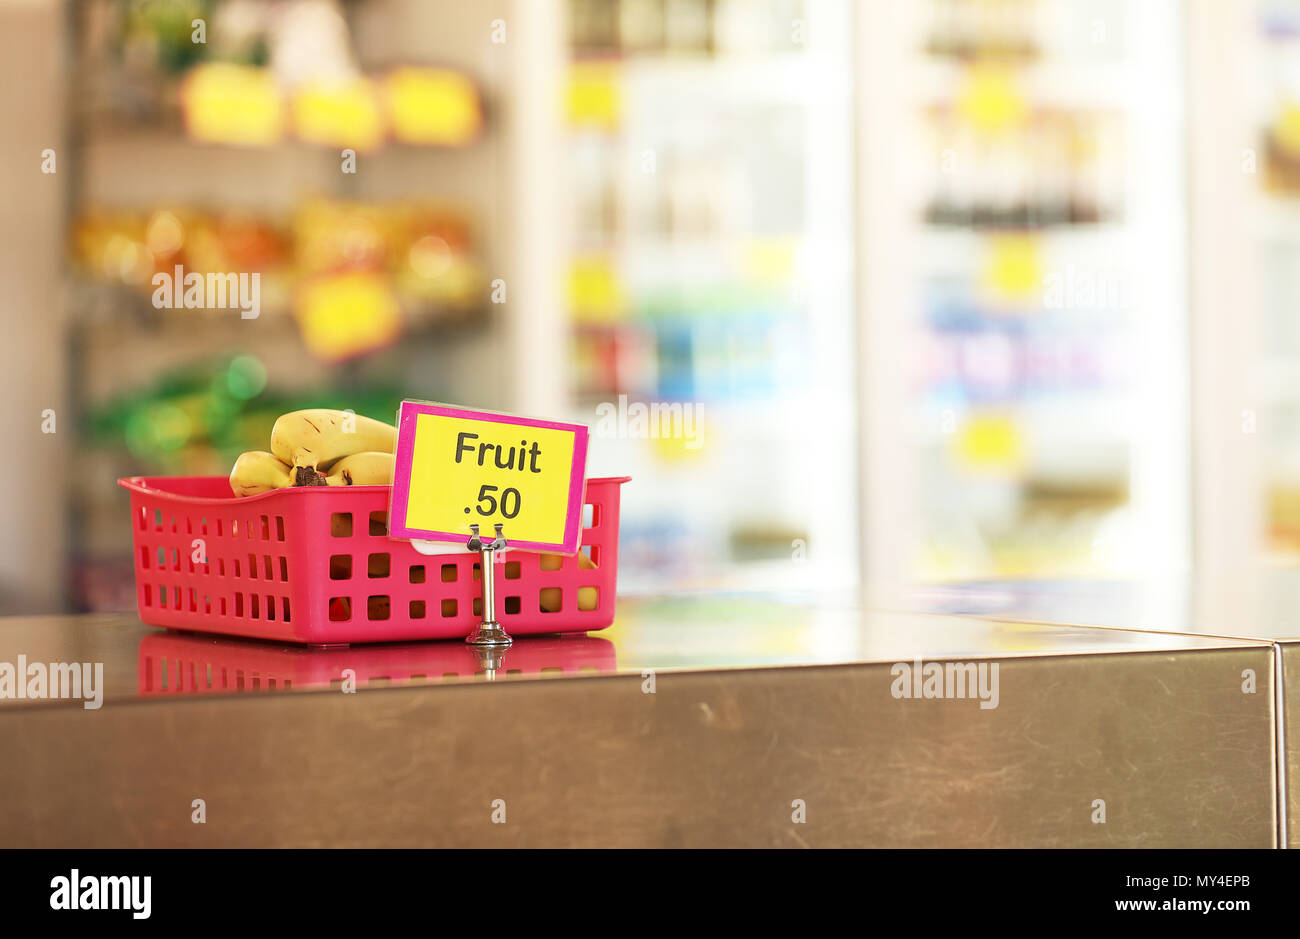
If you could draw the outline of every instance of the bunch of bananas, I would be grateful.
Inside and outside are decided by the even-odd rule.
[[[392,485],[397,431],[392,425],[349,412],[327,409],[309,409],[287,413],[276,419],[271,436],[271,451],[249,451],[240,455],[231,472],[230,483],[235,496],[244,497],[291,486]]]

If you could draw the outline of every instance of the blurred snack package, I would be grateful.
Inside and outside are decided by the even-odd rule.
[[[301,316],[303,302],[326,297],[318,289],[321,279],[354,271],[369,274],[368,295],[384,302],[367,312],[364,348],[373,348],[378,337],[395,338],[393,310],[398,324],[464,318],[484,308],[486,287],[471,219],[461,210],[433,205],[361,203],[314,199],[299,206],[288,224],[239,211],[215,212],[180,206],[161,207],[150,212],[89,210],[74,225],[71,249],[75,264],[90,287],[126,287],[144,296],[154,292],[156,275],[260,275],[262,311],[274,316],[288,312],[291,302]],[[320,330],[320,323],[339,321],[334,314],[321,318],[322,305],[310,302],[310,350],[333,361],[347,344],[324,340],[325,335],[341,336],[337,330]],[[175,303],[158,307],[163,315],[192,316],[205,311]],[[358,299],[353,288],[363,281],[344,279],[345,296]],[[149,309],[146,302],[131,312]]]

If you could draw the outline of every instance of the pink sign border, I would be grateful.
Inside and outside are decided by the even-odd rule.
[[[508,531],[504,532],[508,547],[573,555],[579,550],[582,506],[585,493],[585,474],[589,443],[589,429],[586,425],[549,421],[499,413],[404,399],[398,410],[398,438],[390,510],[389,537],[399,539],[445,541],[456,544],[468,542],[470,535],[466,532],[453,533],[408,528],[406,524],[414,446],[414,430],[417,416],[423,414],[476,420],[574,432],[574,450],[566,516],[564,543],[560,544],[511,540]],[[482,533],[491,537],[491,531]]]

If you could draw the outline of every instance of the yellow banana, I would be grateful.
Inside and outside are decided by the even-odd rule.
[[[235,495],[239,497],[250,496],[291,485],[291,468],[271,453],[263,451],[248,451],[239,456],[230,475],[230,485]]]
[[[333,486],[374,485],[392,485],[396,457],[391,453],[385,452],[367,451],[349,455],[337,461],[330,469],[326,477],[326,485]]]
[[[539,605],[544,612],[558,612],[561,607],[561,588],[549,587],[539,590]],[[583,586],[578,589],[578,607],[580,611],[591,611],[596,609],[598,596],[596,588]],[[561,554],[540,554],[540,568],[544,571],[560,570],[564,561]],[[580,569],[596,569],[597,565],[584,553],[580,552],[577,556]]]
[[[295,468],[309,470],[311,475],[343,457],[367,451],[394,452],[398,433],[393,426],[367,417],[329,409],[309,409],[287,413],[277,419],[271,434],[271,450],[279,459]],[[298,485],[311,484],[299,474]]]

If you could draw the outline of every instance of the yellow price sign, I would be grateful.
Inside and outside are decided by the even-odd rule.
[[[482,133],[484,117],[478,90],[468,77],[445,69],[413,67],[400,67],[390,73],[385,80],[385,85],[394,136],[400,141],[411,144],[455,147],[470,144]]]
[[[275,77],[269,69],[228,63],[207,63],[196,66],[186,74],[179,91],[182,114],[186,130],[190,137],[205,142],[246,146],[268,146],[276,143],[283,137],[285,120],[283,101]]]
[[[405,400],[398,413],[398,438],[390,518],[391,537],[457,543],[469,541],[471,524],[478,523],[487,535],[497,523],[503,524],[503,535],[512,548],[575,554],[579,548],[589,430],[585,425],[556,422]]]
[[[400,303],[386,277],[372,272],[350,271],[311,279],[299,289],[296,306],[297,319],[304,343],[313,354],[328,361],[339,361],[391,344],[402,333],[403,323]]]

